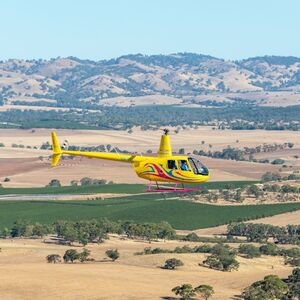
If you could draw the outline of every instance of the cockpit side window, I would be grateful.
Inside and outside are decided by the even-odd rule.
[[[177,168],[175,160],[168,160],[167,164],[168,168],[169,169],[174,170],[178,169]]]
[[[182,171],[190,171],[190,169],[188,165],[186,160],[180,160],[178,161],[179,167]]]
[[[190,158],[189,157],[189,162],[192,168],[194,174],[199,174],[198,171],[197,167],[194,161]]]

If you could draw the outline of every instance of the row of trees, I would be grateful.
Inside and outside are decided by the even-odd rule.
[[[90,242],[95,242],[100,243],[108,238],[108,233],[124,234],[129,238],[137,238],[149,241],[156,239],[171,239],[176,238],[176,232],[167,222],[155,223],[135,223],[130,221],[120,222],[114,222],[106,219],[100,220],[78,221],[77,222],[60,220],[51,225],[36,223],[31,223],[26,220],[19,220],[15,221],[11,229],[5,228],[0,232],[0,237],[28,237],[39,238],[49,234],[55,234],[60,238],[60,242],[71,244],[75,242],[85,245]]]
[[[273,238],[277,242],[283,244],[300,244],[300,225],[288,225],[283,227],[266,224],[242,223],[234,223],[228,225],[227,230],[227,235],[232,236],[242,236],[246,237],[248,241],[253,242],[266,242],[269,238]]]
[[[261,178],[262,182],[277,181],[295,180],[299,180],[300,178],[300,176],[296,174],[290,174],[287,176],[282,176],[279,174],[277,173],[267,172],[263,174]]]
[[[259,247],[249,243],[241,243],[238,248],[233,248],[229,246],[222,243],[218,243],[214,245],[204,244],[199,246],[191,247],[186,245],[182,247],[177,247],[174,249],[151,248],[149,247],[145,248],[142,252],[137,252],[136,255],[147,255],[165,253],[179,254],[186,253],[200,253],[211,254],[203,263],[203,264],[212,268],[220,270],[227,271],[238,268],[238,264],[235,260],[236,255],[251,259],[259,257],[262,255],[279,256],[285,257],[285,263],[295,266],[300,266],[300,248],[279,248],[276,244],[272,243],[267,243],[260,246]]]
[[[23,110],[25,111],[11,110],[0,113],[0,118],[4,124],[7,123],[16,125],[22,128],[33,128],[37,127],[58,128],[87,129],[122,129],[127,130],[136,126],[174,126],[183,125],[187,126],[202,125],[212,125],[220,128],[243,129],[292,130],[300,130],[300,125],[299,120],[300,106],[279,108],[273,107],[251,107],[251,109],[245,109],[245,106],[240,107],[208,108],[193,108],[169,106],[144,106],[126,108],[120,107],[109,107],[101,106],[101,110],[96,112],[72,110],[62,112],[52,111],[45,111]],[[77,101],[73,98],[68,101],[65,98],[68,95],[63,95],[64,99],[63,104],[59,100],[57,106],[67,106],[85,108],[92,107],[93,105]],[[98,109],[100,107],[94,104],[94,108]],[[240,122],[236,121],[237,119],[244,120]]]
[[[76,261],[80,261],[81,263],[89,261],[95,261],[94,259],[89,257],[91,253],[88,249],[84,248],[81,253],[76,250],[77,249],[72,249],[66,250],[62,258],[59,254],[51,254],[46,257],[47,262],[50,263],[60,263],[62,260],[66,263],[70,262],[73,263]],[[113,261],[117,260],[120,256],[120,255],[117,249],[110,249],[105,252],[106,256],[112,260]]]
[[[89,177],[85,177],[77,181],[78,180],[73,180],[70,182],[71,186],[80,186],[78,185],[85,186],[96,186],[108,184],[113,184],[113,182],[112,181],[108,181],[104,179],[94,179]],[[45,186],[48,187],[61,187],[61,182],[57,179],[53,179]]]
[[[280,144],[274,143],[276,144],[266,144],[257,146],[252,148],[248,147],[244,147],[243,149],[236,148],[228,146],[220,151],[206,151],[202,149],[200,150],[194,150],[192,154],[211,157],[216,158],[232,160],[243,161],[249,161],[265,163],[270,163],[269,159],[265,159],[259,160],[255,159],[253,155],[256,153],[265,152],[270,152],[288,148],[293,148],[294,144],[292,143],[286,143]],[[276,159],[270,162],[273,164],[283,164],[284,160],[280,159]],[[209,145],[210,149],[213,145]]]

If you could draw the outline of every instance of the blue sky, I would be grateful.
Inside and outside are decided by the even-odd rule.
[[[165,54],[179,52],[191,52],[207,54],[228,59],[238,59],[262,55],[287,55],[300,56],[300,1],[294,0],[222,0],[181,0],[109,0],[105,1],[87,0],[9,0],[0,2],[0,59],[17,58],[48,58],[60,56],[75,56],[85,59],[105,59],[131,53],[156,54]]]

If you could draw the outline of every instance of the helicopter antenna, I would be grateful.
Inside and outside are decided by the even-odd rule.
[[[170,130],[166,128],[164,129],[163,130],[164,134],[167,135],[168,135],[169,131]]]

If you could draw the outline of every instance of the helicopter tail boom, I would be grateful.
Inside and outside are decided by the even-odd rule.
[[[129,154],[117,153],[97,152],[93,152],[75,151],[65,150],[61,148],[57,137],[55,132],[54,131],[51,133],[52,141],[52,148],[53,152],[52,157],[51,166],[54,167],[59,163],[60,159],[63,154],[74,156],[81,156],[85,157],[103,159],[131,163],[139,161],[142,158],[139,156]]]

